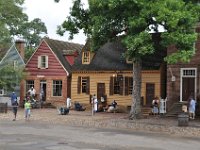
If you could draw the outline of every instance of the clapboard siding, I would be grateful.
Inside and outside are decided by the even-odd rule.
[[[57,58],[50,49],[44,41],[43,41],[38,49],[34,54],[31,59],[32,60],[28,62],[26,66],[26,71],[30,73],[30,75],[37,76],[35,75],[41,74],[39,75],[50,76],[62,76],[66,75],[66,72],[63,67],[59,62]],[[48,68],[46,69],[42,69],[38,68],[38,57],[42,55],[47,55],[48,57]]]
[[[16,48],[15,44],[14,43],[6,53],[0,62],[0,68],[4,67],[8,65],[12,65],[13,66],[15,60],[17,62],[17,66],[21,68],[22,66],[22,69],[25,65],[24,61],[20,55],[19,52]],[[15,92],[17,95],[18,97],[20,94],[20,85],[17,85],[15,88]],[[6,89],[4,94],[7,95],[11,95],[9,94],[13,91],[6,91]],[[24,52],[24,49],[23,50]]]
[[[128,106],[130,106],[132,101],[132,96],[130,95],[125,95],[125,93],[122,95],[117,94],[111,95],[110,94],[110,77],[111,77],[116,73],[112,72],[83,72],[81,73],[72,73],[72,81],[71,85],[72,99],[74,101],[78,101],[81,103],[85,104],[89,104],[90,99],[90,95],[96,94],[97,96],[97,83],[105,83],[105,95],[107,95],[107,103],[109,104],[115,99],[119,105]],[[145,99],[146,92],[146,83],[154,83],[155,85],[155,95],[160,96],[161,91],[160,84],[161,80],[160,75],[160,71],[142,71],[142,79],[141,96],[143,96]],[[84,77],[90,77],[90,94],[77,94],[77,86],[78,78],[79,76]],[[132,77],[132,72],[128,71],[123,73],[123,77]],[[146,101],[144,98],[145,104],[146,102]]]

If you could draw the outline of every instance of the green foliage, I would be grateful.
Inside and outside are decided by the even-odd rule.
[[[20,24],[22,19],[27,18],[27,16],[26,15],[22,13],[22,8],[18,6],[20,5],[18,4],[22,4],[23,1],[21,0],[15,0],[17,1],[11,0],[0,0],[0,35],[1,33],[0,40],[0,44],[5,43],[9,41],[11,41],[12,37],[11,36],[15,33],[17,29],[19,24]]]
[[[15,69],[12,67],[14,66],[9,65],[5,66],[1,68],[0,69],[0,89],[3,89],[1,88],[8,90],[12,90],[10,91],[14,90],[17,85],[19,86],[21,80],[25,77],[25,73],[23,72],[23,68],[19,68]]]
[[[24,60],[26,63],[35,51],[35,49],[31,47],[26,47],[25,52],[25,60]]]
[[[23,9],[21,6],[24,2],[24,0],[0,0],[0,47],[2,47],[7,44],[12,42],[13,38],[17,37],[22,38],[26,41],[28,46],[32,46],[33,47],[37,45],[38,45],[39,41],[41,38],[41,36],[46,34],[47,32],[46,26],[45,25],[41,20],[37,18],[29,22],[28,20],[28,16],[24,13],[23,14]]]
[[[171,45],[175,45],[178,51],[165,59],[170,63],[175,63],[179,61],[189,62],[190,58],[194,53],[194,48],[193,43],[197,40],[197,36],[195,32],[196,23],[199,21],[200,11],[200,5],[194,0],[191,1],[187,0],[88,0],[89,8],[84,9],[81,0],[74,0],[74,4],[66,21],[58,28],[58,31],[62,36],[64,32],[69,31],[70,35],[70,39],[82,29],[91,41],[92,50],[94,51],[99,49],[99,47],[109,41],[117,40],[120,38],[127,50],[126,54],[124,56],[133,60],[133,96],[132,107],[129,118],[132,119],[140,115],[141,111],[140,107],[141,89],[141,57],[152,54],[157,50],[166,50],[167,47]],[[159,26],[164,27],[165,31],[161,33]],[[159,39],[154,39],[155,35],[159,35]],[[148,28],[151,24],[151,29]]]
[[[43,36],[47,34],[47,30],[45,24],[40,20],[42,19],[36,18],[35,19],[29,22],[23,22],[25,23],[19,28],[19,32],[20,34],[26,42],[26,46],[29,48],[35,48],[39,43],[42,37]]]
[[[194,29],[195,29],[196,24],[199,20],[200,7],[196,3],[199,1],[177,0],[148,0],[150,1],[142,0],[95,0],[88,0],[89,5],[89,9],[84,9],[81,0],[74,0],[74,4],[67,19],[58,29],[58,33],[62,35],[65,31],[69,31],[70,35],[70,39],[82,29],[86,35],[92,39],[93,50],[97,50],[101,46],[109,40],[116,40],[118,34],[124,32],[125,33],[121,38],[125,46],[128,50],[126,56],[135,59],[141,58],[142,55],[146,55],[151,54],[155,52],[154,42],[151,37],[152,35],[146,31],[149,31],[148,26],[153,23],[155,33],[159,32],[158,25],[163,25],[167,32],[162,33],[161,36],[162,40],[159,44],[161,49],[167,48],[169,45],[174,44],[176,45],[178,50],[184,52],[177,52],[178,57],[168,57],[166,60],[170,59],[169,63],[173,59],[178,59],[173,61],[174,62],[185,60],[190,58],[194,52],[186,52],[189,51],[194,51],[193,44],[197,38],[197,36]],[[182,55],[188,55],[184,57],[186,59],[180,59]]]

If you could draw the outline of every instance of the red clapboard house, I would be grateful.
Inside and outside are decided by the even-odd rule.
[[[22,92],[20,96],[22,101],[26,95],[28,90],[32,87],[34,87],[36,91],[36,100],[40,100],[41,98],[44,102],[53,104],[54,105],[63,104],[68,96],[71,96],[70,84],[71,80],[71,68],[74,62],[74,60],[78,55],[81,50],[82,45],[78,44],[49,39],[50,38],[44,38],[41,42],[38,47],[30,58],[27,62],[25,68],[25,72],[27,73],[26,77],[23,81],[21,87]]]

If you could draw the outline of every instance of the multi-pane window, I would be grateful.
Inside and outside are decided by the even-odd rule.
[[[53,96],[62,96],[62,80],[53,80]]]
[[[120,94],[120,79],[119,81],[117,77],[114,77],[114,94]]]
[[[77,84],[78,82],[77,87],[77,93],[79,94],[83,93],[88,94],[90,93],[90,78],[88,77],[83,77],[79,76],[78,79],[78,80]]]
[[[87,78],[86,77],[82,77],[81,85],[82,87],[82,93],[86,93],[87,91]]]
[[[126,58],[126,63],[128,64],[132,64],[133,63],[132,58]]]
[[[188,68],[184,69],[186,68],[182,69],[182,76],[185,77],[195,77],[196,75],[196,70],[194,69],[186,69]]]
[[[39,56],[38,59],[38,68],[48,68],[48,56],[44,55],[43,56]]]
[[[89,64],[90,60],[90,52],[83,52],[82,61],[83,64]]]
[[[32,87],[34,87],[34,80],[27,80],[26,83],[26,91],[27,91]]]
[[[114,74],[111,78],[110,76],[110,95],[116,94],[123,95],[124,93],[124,77],[121,75],[114,76]]]
[[[128,94],[131,95],[132,94],[133,86],[133,78],[131,77],[129,78],[128,79]]]

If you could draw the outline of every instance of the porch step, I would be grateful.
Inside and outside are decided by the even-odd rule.
[[[141,108],[142,116],[146,118],[152,114],[152,108],[150,107],[143,107]]]

